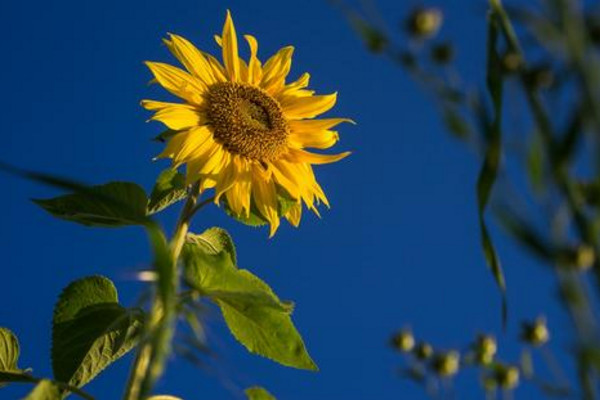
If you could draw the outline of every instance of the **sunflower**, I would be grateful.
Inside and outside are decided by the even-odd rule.
[[[310,153],[305,148],[327,149],[338,141],[338,133],[330,129],[343,122],[352,122],[343,118],[313,119],[335,106],[337,94],[317,95],[307,88],[310,76],[306,72],[293,82],[286,82],[294,49],[290,46],[281,49],[263,64],[257,57],[258,43],[254,36],[244,35],[251,53],[247,63],[238,56],[238,40],[231,16],[228,10],[221,37],[215,36],[216,43],[222,48],[223,65],[212,56],[199,50],[187,40],[171,33],[164,43],[186,70],[158,62],[146,62],[158,83],[169,92],[182,99],[185,103],[177,103],[143,100],[142,107],[155,112],[151,119],[159,121],[168,127],[171,133],[165,149],[157,158],[170,158],[175,168],[186,164],[186,185],[198,183],[201,192],[214,187],[216,205],[223,204],[229,213],[242,220],[257,218],[270,225],[270,237],[276,232],[282,216],[295,226],[299,225],[303,204],[318,215],[317,205],[322,202],[329,207],[328,201],[313,172],[312,165],[335,162],[347,156],[349,152],[333,155]]]

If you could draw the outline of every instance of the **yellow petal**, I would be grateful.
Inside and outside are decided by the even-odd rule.
[[[272,94],[277,97],[282,96],[282,97],[289,96],[301,96],[308,95],[312,94],[312,91],[300,90],[308,86],[310,80],[310,76],[308,73],[304,73],[295,81],[291,83],[281,87],[279,91]]]
[[[263,74],[260,85],[264,89],[269,92],[275,92],[284,85],[285,79],[289,72],[291,67],[292,56],[294,51],[294,47],[288,46],[281,49],[264,64],[263,70]]]
[[[217,177],[201,172],[209,163],[213,169],[215,165],[215,154],[222,156],[222,150],[220,145],[211,140],[207,140],[202,146],[201,150],[196,151],[194,155],[187,162],[187,169],[186,184],[190,184],[202,178],[205,182],[208,179],[214,180],[216,185]]]
[[[258,84],[262,77],[262,70],[261,63],[257,56],[258,48],[258,43],[255,37],[248,35],[243,36],[249,44],[251,54],[248,65],[248,77],[247,82],[253,84]]]
[[[179,104],[159,109],[151,118],[151,120],[159,121],[166,125],[169,128],[175,130],[181,130],[199,126],[205,123],[205,120],[197,108],[186,104]]]
[[[157,158],[172,158],[174,164],[178,166],[192,158],[192,155],[204,146],[212,142],[211,133],[205,126],[199,127],[177,133],[176,135],[170,138],[164,150]]]
[[[165,40],[165,43],[169,49],[173,54],[185,67],[189,71],[196,77],[208,86],[218,81],[214,76],[210,64],[199,50],[190,42],[186,39],[180,36],[173,34],[169,34],[171,40]]]
[[[175,103],[158,101],[150,100],[142,100],[140,104],[143,107],[147,110],[154,111],[166,108],[173,106],[178,106],[182,104],[180,103]]]
[[[234,156],[227,152],[225,152],[224,159],[224,167],[221,175],[215,189],[215,198],[214,202],[218,205],[221,197],[224,193],[231,189],[236,179],[236,169],[233,160]]]
[[[337,97],[337,92],[329,95],[308,96],[302,97],[287,97],[281,104],[284,113],[288,119],[293,119],[312,118],[329,110],[335,105]]]
[[[287,191],[288,195],[295,199],[300,199],[302,194],[301,193],[302,191],[298,184],[295,180],[290,178],[286,173],[280,170],[277,165],[273,164],[272,169],[273,175],[276,182]]]
[[[331,147],[336,144],[339,139],[338,132],[327,130],[319,131],[296,132],[292,131],[288,138],[290,147],[303,148],[310,147],[308,148],[326,149]]]
[[[254,172],[252,182],[252,196],[258,211],[270,224],[270,232],[269,237],[273,236],[278,228],[280,222],[277,210],[278,204],[274,182],[264,180],[260,175]]]
[[[299,202],[298,204],[295,204],[290,208],[285,216],[288,221],[291,224],[295,227],[298,227],[300,223],[302,212],[302,206]]]
[[[350,155],[352,152],[346,152],[338,154],[332,155],[311,153],[303,150],[296,149],[290,148],[286,154],[282,158],[291,162],[296,163],[324,164],[336,162]]]
[[[237,156],[233,156],[233,163],[235,168],[236,178],[232,188],[226,192],[226,196],[229,207],[236,215],[243,215],[249,217],[251,196],[251,178],[250,169],[247,161],[244,160]]]
[[[202,93],[206,91],[206,86],[196,78],[180,69],[164,63],[154,62],[146,62],[147,65],[160,85],[173,94],[193,104],[198,105],[202,104]]]
[[[293,185],[295,186],[300,196],[309,209],[314,209],[314,197],[312,188],[314,183],[311,177],[303,166],[302,164],[291,163],[280,159],[275,162],[274,165],[273,172],[276,180],[280,174]],[[283,187],[284,179],[279,181]]]
[[[229,11],[227,11],[226,21],[225,22],[222,35],[222,48],[223,60],[228,76],[231,81],[239,81],[240,73],[237,38],[235,28]]]
[[[204,56],[208,61],[210,65],[213,75],[218,82],[224,82],[228,80],[226,74],[225,70],[219,61],[213,56],[207,53],[202,53]]]

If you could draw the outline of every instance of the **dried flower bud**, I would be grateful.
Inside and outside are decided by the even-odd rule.
[[[432,361],[432,368],[435,372],[437,374],[444,377],[454,376],[459,371],[460,365],[460,354],[456,351],[452,350],[444,353],[440,353],[435,355]]]
[[[414,354],[416,358],[422,361],[429,359],[433,354],[433,347],[429,344],[425,342],[419,342],[415,347],[413,351]]]
[[[419,38],[426,38],[434,36],[439,30],[443,21],[443,13],[438,8],[418,8],[413,11],[408,18],[406,23],[408,32],[412,36]]]
[[[526,81],[529,86],[538,89],[542,89],[551,87],[554,83],[555,77],[552,69],[546,66],[538,66],[527,71],[526,77]]]
[[[519,383],[520,373],[518,368],[514,366],[500,366],[496,372],[496,376],[497,382],[500,387],[505,390],[511,390],[515,388]]]
[[[588,245],[583,244],[583,245],[578,246],[575,252],[575,266],[580,270],[586,270],[590,269],[595,262],[595,253],[594,248]]]
[[[475,342],[473,346],[473,351],[474,351],[476,360],[478,363],[486,365],[492,362],[495,355],[497,351],[497,343],[494,337],[490,335],[479,335]]]
[[[453,45],[449,42],[438,44],[432,47],[431,53],[431,57],[434,62],[442,65],[450,63],[454,57],[454,49]]]
[[[518,71],[522,68],[523,64],[523,60],[521,56],[515,52],[509,51],[504,54],[501,59],[502,67],[504,72],[508,74],[514,73]]]
[[[401,330],[392,336],[391,342],[393,347],[398,350],[402,352],[409,352],[414,349],[415,342],[413,334],[410,330]]]
[[[541,346],[548,342],[550,338],[550,334],[546,324],[546,321],[544,317],[538,317],[533,323],[529,322],[524,322],[522,326],[522,340],[531,345],[536,346]]]

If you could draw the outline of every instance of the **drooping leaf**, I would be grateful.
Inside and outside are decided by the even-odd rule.
[[[38,383],[35,387],[23,400],[61,400],[62,397],[60,388],[50,380],[44,379]]]
[[[149,199],[148,208],[148,214],[153,214],[158,212],[177,202],[186,198],[187,194],[184,175],[180,173],[175,169],[170,168],[163,171],[158,177]]]
[[[146,214],[147,198],[144,190],[136,184],[127,182],[112,182],[107,184],[89,187],[84,190],[50,199],[33,199],[34,202],[56,217],[89,226],[116,227],[131,225],[143,225],[149,223]]]
[[[531,186],[536,193],[541,193],[544,185],[544,154],[543,143],[538,133],[535,133],[529,145],[527,157],[527,175]]]
[[[110,280],[101,276],[92,276],[75,281],[66,287],[61,294],[54,311],[52,335],[52,363],[55,379],[76,387],[81,387],[90,381],[105,368],[128,352],[137,344],[143,323],[143,312],[138,309],[126,309],[119,305],[116,289]]]
[[[502,91],[503,81],[500,58],[497,48],[498,28],[495,14],[491,13],[488,23],[488,38],[487,83],[488,91],[492,100],[494,112],[493,119],[487,126],[486,134],[487,146],[482,167],[477,182],[478,215],[479,219],[482,249],[487,263],[501,292],[502,298],[502,321],[504,327],[507,321],[506,288],[505,279],[499,258],[485,222],[485,212],[498,172],[500,162],[502,139],[501,123],[502,119]]]
[[[276,400],[276,398],[264,388],[259,386],[252,386],[254,387],[247,388],[245,391],[248,400]]]
[[[308,354],[301,337],[294,326],[291,319],[292,305],[279,299],[268,285],[250,272],[236,267],[234,261],[236,257],[231,239],[227,233],[219,228],[213,228],[200,235],[189,235],[182,255],[185,268],[185,278],[188,284],[218,304],[229,328],[235,338],[251,352],[271,359],[283,365],[302,369],[317,370],[316,366]]]

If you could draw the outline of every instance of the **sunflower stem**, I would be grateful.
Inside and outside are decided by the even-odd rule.
[[[172,339],[175,333],[176,311],[176,298],[179,288],[178,263],[192,217],[202,206],[209,203],[205,201],[196,206],[199,195],[199,185],[195,183],[181,212],[173,235],[170,241],[171,262],[172,274],[170,274],[168,295],[156,293],[152,305],[147,328],[148,337],[142,344],[138,352],[128,381],[124,400],[141,400],[148,397],[157,379],[161,376],[164,369],[164,363],[170,352]],[[159,276],[158,282],[165,278]]]

